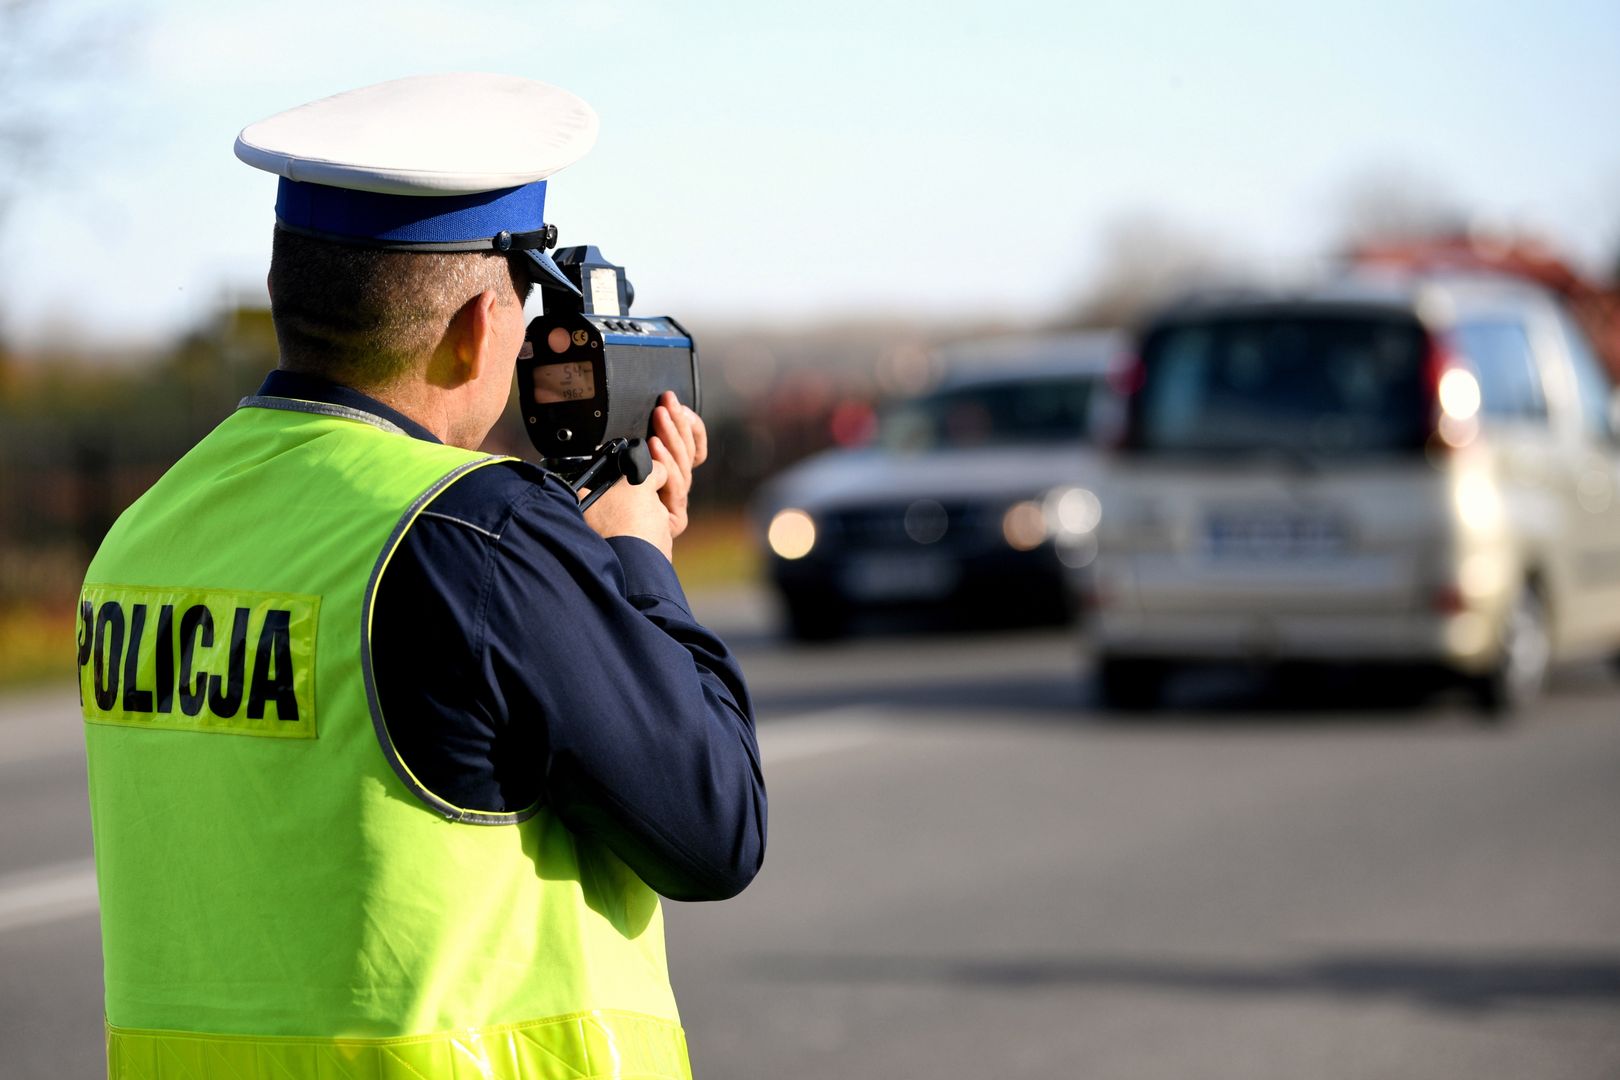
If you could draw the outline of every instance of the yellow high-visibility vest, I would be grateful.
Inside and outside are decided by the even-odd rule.
[[[235,1080],[482,1080],[627,1076],[687,1080],[690,1067],[666,968],[660,899],[609,849],[573,834],[542,806],[509,815],[453,806],[422,787],[392,747],[371,676],[370,633],[377,583],[410,523],[457,476],[501,459],[412,438],[377,417],[323,404],[256,397],[223,422],[120,518],[90,565],[80,603],[79,660],[105,959],[109,1073],[115,1080],[229,1077]]]

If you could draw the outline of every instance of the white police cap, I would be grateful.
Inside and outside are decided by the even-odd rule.
[[[349,91],[288,110],[242,129],[234,151],[243,162],[281,176],[275,211],[280,228],[333,241],[394,250],[437,251],[506,250],[526,252],[536,274],[571,287],[545,252],[555,241],[555,229],[543,221],[545,179],[583,156],[595,142],[599,121],[585,101],[557,87],[524,78],[490,74],[464,73],[408,77]]]

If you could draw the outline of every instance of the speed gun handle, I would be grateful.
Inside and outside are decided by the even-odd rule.
[[[586,511],[622,477],[634,485],[642,484],[650,475],[652,463],[649,450],[642,440],[627,440],[621,437],[611,440],[599,450],[594,460],[575,480],[572,485],[575,491],[590,489],[589,493],[580,503],[581,514]]]

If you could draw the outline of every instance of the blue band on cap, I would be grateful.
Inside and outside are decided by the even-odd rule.
[[[545,181],[487,192],[458,195],[396,195],[360,191],[281,178],[275,208],[278,221],[293,228],[357,239],[408,244],[457,243],[489,239],[501,232],[526,232],[543,228]]]

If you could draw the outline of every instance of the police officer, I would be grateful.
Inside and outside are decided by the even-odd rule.
[[[653,417],[653,476],[640,487],[619,483],[582,517],[573,491],[540,468],[476,451],[505,404],[524,334],[523,301],[536,280],[557,273],[545,252],[544,181],[594,142],[596,117],[581,100],[546,84],[492,75],[400,79],[306,105],[244,129],[237,156],[281,176],[269,284],[280,368],[118,520],[89,568],[80,606],[80,666],[104,941],[109,1071],[112,1078],[411,1078],[689,1077],[686,1048],[666,970],[659,898],[725,899],[748,885],[764,855],[765,798],[748,694],[734,657],[691,616],[668,556],[685,523],[691,471],[707,454],[702,420],[668,394]]]

